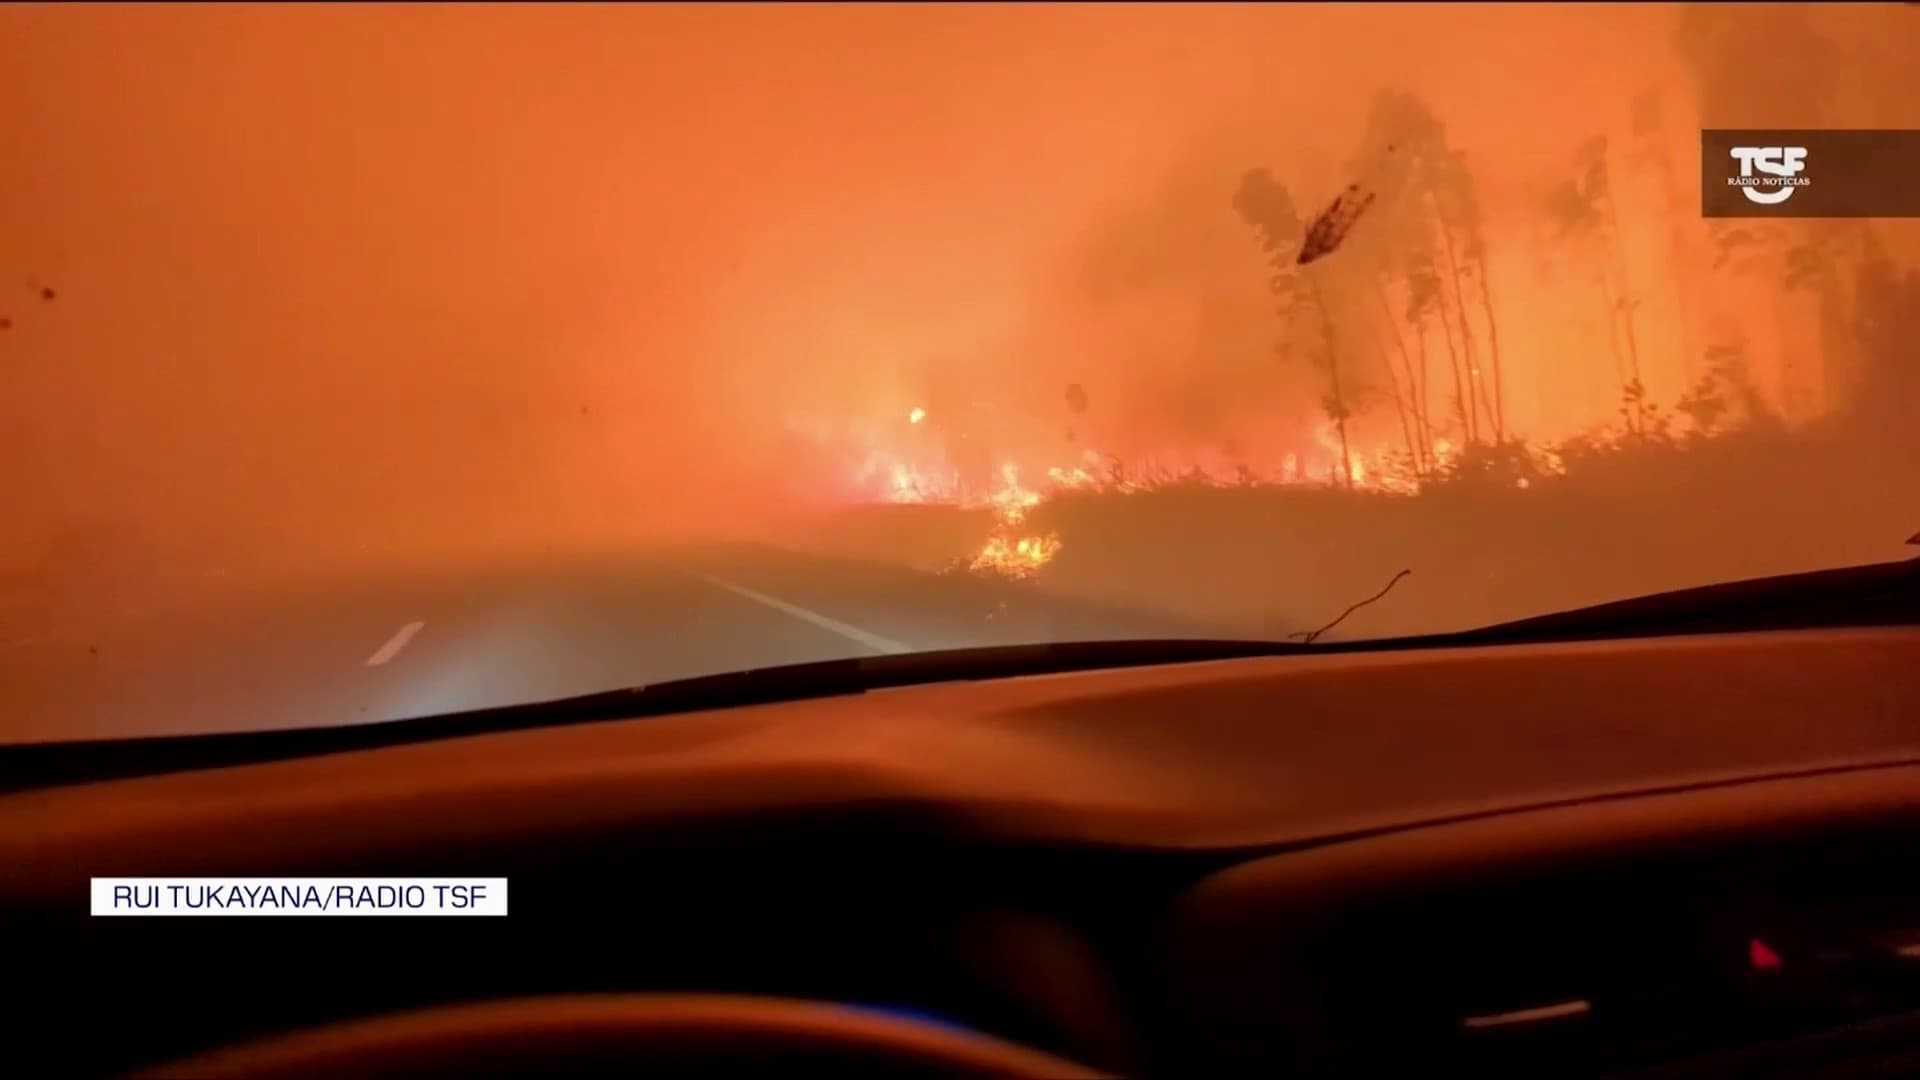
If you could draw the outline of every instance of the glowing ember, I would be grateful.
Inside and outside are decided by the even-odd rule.
[[[908,420],[910,424],[919,424],[925,419],[926,413],[924,409],[919,407],[913,407],[908,414]]]

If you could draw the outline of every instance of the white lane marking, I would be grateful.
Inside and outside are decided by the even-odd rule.
[[[1528,1023],[1583,1014],[1591,1010],[1590,1002],[1584,1000],[1575,1000],[1562,1003],[1498,1014],[1467,1017],[1462,1020],[1464,1026],[1471,1029],[1481,1029]]]
[[[839,635],[880,653],[909,653],[917,650],[905,644],[864,630],[813,611],[711,575],[699,574],[700,578],[711,584]]]
[[[416,621],[404,625],[371,656],[365,662],[365,666],[381,666],[393,659],[424,626],[424,622]]]

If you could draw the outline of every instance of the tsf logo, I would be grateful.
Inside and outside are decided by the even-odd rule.
[[[1792,196],[1795,187],[1808,185],[1809,179],[1797,175],[1805,170],[1806,147],[1770,147],[1736,146],[1730,149],[1730,156],[1740,162],[1740,176],[1727,179],[1729,185],[1739,187],[1748,200],[1758,204],[1773,205],[1782,203]]]

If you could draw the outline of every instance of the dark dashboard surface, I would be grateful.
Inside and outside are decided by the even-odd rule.
[[[1881,903],[1888,934],[1920,910],[1883,870],[1889,850],[1920,837],[1910,818],[1920,790],[1920,630],[1881,628],[1261,659],[928,686],[722,711],[508,733],[0,795],[0,932],[5,948],[55,956],[24,972],[40,990],[20,1013],[24,1044],[59,1048],[78,1072],[120,1067],[290,1027],[430,1003],[538,993],[657,990],[759,993],[925,1010],[1119,1072],[1240,1075],[1316,1060],[1317,1037],[1339,1047],[1386,1045],[1354,1017],[1455,1036],[1462,1018],[1589,1000],[1603,976],[1570,959],[1550,980],[1526,956],[1641,955],[1595,943],[1635,939],[1646,925],[1699,949],[1709,920],[1678,914],[1677,897],[1725,914],[1778,885],[1788,857],[1799,875]],[[331,919],[88,920],[90,876],[507,875],[514,885],[506,920]],[[1668,982],[1692,987],[1727,958],[1720,946]],[[1420,971],[1477,969],[1485,979],[1406,979],[1398,964]],[[110,1043],[61,1034],[106,1022],[124,1036]],[[1772,924],[1752,913],[1719,928],[1736,939]],[[1298,1022],[1284,1027],[1250,1008],[1285,1004]],[[1813,874],[1810,859],[1844,855],[1846,868]],[[1610,887],[1630,890],[1640,905],[1601,904]],[[1568,920],[1614,929],[1570,938]],[[1713,862],[1739,836],[1744,861]],[[1281,1058],[1259,1032],[1288,1033]],[[1802,847],[1754,839],[1791,833]]]
[[[981,839],[1192,851],[1257,849],[1539,803],[1792,771],[1920,758],[1920,630],[1896,627],[1234,661],[931,686],[740,709],[491,735],[231,768],[18,793],[0,797],[0,861],[9,867],[8,899],[65,895],[90,875],[278,865],[427,844],[495,843],[502,827],[525,839],[597,826],[651,830],[746,814],[770,821],[865,806],[914,806],[952,832]],[[181,850],[177,837],[218,828],[221,844]]]

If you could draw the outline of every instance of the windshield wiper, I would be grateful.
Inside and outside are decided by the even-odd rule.
[[[854,694],[890,687],[1189,662],[1296,655],[1464,647],[1709,633],[1881,625],[1920,625],[1920,558],[1707,586],[1605,604],[1455,633],[1353,641],[1313,642],[1178,639],[1103,641],[984,647],[831,660],[702,676],[534,703],[352,726],[0,746],[0,791],[315,755],[469,735]]]
[[[838,659],[706,675],[546,701],[346,726],[0,745],[0,792],[73,783],[318,755],[463,736],[854,694],[882,688],[961,680],[997,679],[1023,675],[1328,651],[1326,646],[1252,640],[1169,639],[1104,641],[983,647]]]

